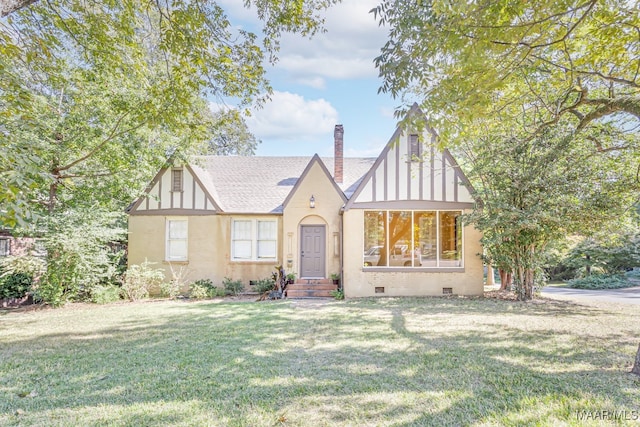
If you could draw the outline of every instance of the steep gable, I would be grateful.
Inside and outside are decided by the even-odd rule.
[[[150,183],[145,192],[127,211],[131,215],[148,215],[187,214],[191,215],[198,214],[213,214],[222,211],[213,196],[209,178],[198,169],[186,165],[162,168]]]
[[[359,207],[368,208],[387,206],[389,208],[401,200],[408,209],[413,205],[424,207],[428,205],[433,207],[444,206],[459,208],[472,207],[474,201],[470,193],[471,185],[451,154],[448,150],[438,150],[436,144],[437,134],[427,125],[421,134],[414,133],[398,128],[370,170],[360,183],[345,208]],[[424,115],[415,104],[409,113],[415,115]]]
[[[335,182],[333,178],[325,165],[317,154],[315,154],[303,172],[297,180],[296,183],[283,203],[283,208],[285,209],[291,200],[302,186],[305,185],[318,188],[319,187],[332,187],[336,193],[342,200],[342,202],[346,202],[347,199],[342,191]],[[312,183],[306,183],[309,179],[313,181]],[[305,198],[309,197],[305,193]]]

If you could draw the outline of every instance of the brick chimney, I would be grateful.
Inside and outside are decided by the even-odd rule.
[[[344,134],[343,125],[339,124],[335,126],[334,135],[334,178],[335,182],[339,184],[343,183],[343,136]]]

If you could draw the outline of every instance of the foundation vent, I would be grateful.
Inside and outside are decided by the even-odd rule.
[[[375,293],[385,293],[385,288],[383,287],[375,287]]]
[[[452,289],[451,287],[445,287],[441,289],[443,290],[442,291],[443,295],[451,295],[453,294]]]

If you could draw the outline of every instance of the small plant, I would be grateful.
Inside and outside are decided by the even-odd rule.
[[[222,297],[226,295],[225,290],[214,286],[213,282],[209,279],[199,279],[192,283],[190,287],[190,298],[200,299],[218,297]]]
[[[121,300],[121,288],[115,285],[110,285],[97,285],[92,288],[90,298],[91,302],[98,304],[105,304],[115,302]]]
[[[340,279],[340,275],[337,273],[332,273],[330,276],[330,277],[333,281],[334,284],[339,284]]]
[[[195,281],[192,285],[191,283],[190,292],[190,298],[195,299],[205,299],[209,297],[209,288],[203,285],[196,282]]]
[[[263,279],[257,280],[254,286],[255,291],[261,294],[268,291],[275,289],[276,283],[275,285],[275,281],[271,278],[265,278]]]
[[[154,269],[150,267],[156,263],[146,261],[139,265],[133,265],[127,270],[122,288],[123,293],[126,298],[132,301],[135,301],[149,296],[149,289],[153,286],[160,285],[164,280],[164,273],[162,269]]]
[[[288,284],[292,284],[295,282],[296,278],[296,273],[288,273],[286,276],[286,283]]]
[[[344,291],[342,290],[332,290],[329,294],[337,300],[344,300]]]
[[[236,296],[244,291],[244,284],[239,280],[232,280],[231,278],[225,277],[223,280],[222,284],[227,295],[232,295]]]

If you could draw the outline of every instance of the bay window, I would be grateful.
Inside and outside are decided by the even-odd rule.
[[[363,263],[365,267],[397,267],[430,268],[463,267],[461,211],[365,211],[364,222],[364,256]]]

